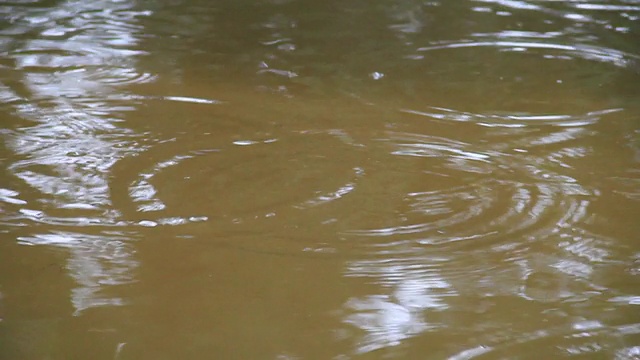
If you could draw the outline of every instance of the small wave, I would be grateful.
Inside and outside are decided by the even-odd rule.
[[[640,57],[634,54],[628,53],[613,49],[598,46],[582,44],[569,44],[549,43],[529,41],[506,41],[492,40],[488,41],[466,40],[461,41],[445,41],[429,46],[418,48],[417,51],[421,52],[441,50],[467,48],[490,47],[496,48],[502,51],[514,51],[519,52],[536,49],[557,51],[573,57],[602,62],[607,63],[623,68],[628,67],[631,60],[638,60]]]
[[[418,242],[424,245],[440,245],[449,246],[455,243],[472,243],[476,246],[480,242],[516,237],[516,233],[525,238],[542,238],[552,233],[558,225],[567,226],[580,220],[582,212],[580,196],[589,196],[592,192],[582,188],[572,179],[539,169],[534,166],[537,161],[523,154],[509,154],[493,149],[484,150],[466,143],[421,135],[390,133],[388,143],[392,148],[391,153],[401,157],[415,158],[414,162],[424,161],[425,173],[422,188],[406,193],[404,200],[406,209],[397,216],[393,225],[363,230],[347,231],[348,235],[357,236],[389,237]],[[394,247],[395,242],[384,242],[386,247]]]
[[[247,222],[264,221],[276,216],[283,216],[293,219],[301,216],[308,211],[340,200],[356,189],[364,171],[351,163],[336,164],[334,152],[342,151],[347,157],[352,157],[353,145],[343,142],[342,138],[331,135],[331,131],[306,131],[282,136],[234,140],[210,134],[188,142],[169,142],[150,149],[136,158],[135,166],[140,166],[140,156],[154,159],[148,168],[138,171],[136,178],[128,182],[127,197],[136,210],[127,210],[131,206],[123,204],[125,213],[144,220],[145,224],[162,225],[179,225],[196,220],[234,226]],[[183,199],[181,187],[200,189],[198,199]],[[159,160],[165,154],[171,154],[174,150],[183,153],[170,155],[167,159]],[[119,184],[124,181],[118,174],[114,181]],[[197,144],[211,143],[208,147],[199,148]],[[123,170],[120,165],[116,165],[118,172]],[[329,172],[333,175],[329,177],[323,175]]]
[[[428,111],[421,111],[409,109],[400,109],[400,112],[420,116],[427,117],[431,119],[440,120],[462,122],[472,122],[482,126],[489,127],[520,128],[532,125],[549,125],[565,127],[580,127],[597,123],[602,118],[609,114],[624,111],[620,108],[604,109],[575,115],[565,114],[544,114],[522,113],[475,113],[440,107],[432,106]]]
[[[573,358],[592,358],[596,356],[603,356],[607,358],[624,359],[636,358],[637,352],[637,346],[623,347],[614,350],[600,345],[606,343],[624,343],[626,338],[637,337],[640,332],[640,324],[608,325],[596,320],[581,319],[566,327],[543,329],[527,332],[522,332],[515,336],[511,334],[494,334],[490,340],[484,342],[484,344],[469,348],[449,357],[448,360],[497,359],[507,359],[511,358],[510,354],[532,354],[523,359],[554,358],[563,358],[569,356]],[[562,339],[562,344],[553,347],[543,346],[539,343],[548,341],[550,339]],[[532,351],[533,347],[538,350]]]

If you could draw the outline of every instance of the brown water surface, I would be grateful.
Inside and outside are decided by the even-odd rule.
[[[0,359],[574,359],[640,359],[640,1],[630,0],[592,2],[487,0],[479,1],[209,1],[50,1],[11,1],[0,9]]]

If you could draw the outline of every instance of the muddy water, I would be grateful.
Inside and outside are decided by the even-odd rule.
[[[126,1],[16,1],[0,8],[0,359],[636,359],[640,358],[640,103],[640,3],[635,1],[588,2],[498,1],[440,2],[396,1],[210,1],[138,2]]]

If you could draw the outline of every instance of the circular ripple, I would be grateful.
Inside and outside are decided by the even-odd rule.
[[[593,45],[571,33],[562,31],[542,33],[530,31],[505,31],[496,33],[476,33],[466,39],[436,41],[414,50],[414,54],[407,57],[407,66],[394,75],[404,81],[397,85],[404,102],[400,111],[449,121],[472,122],[487,126],[516,127],[544,125],[581,126],[595,123],[606,114],[622,111],[634,104],[636,100],[625,99],[625,95],[630,93],[629,89],[621,90],[621,86],[636,87],[640,80],[638,69],[639,55],[609,47]]]
[[[549,236],[558,226],[567,227],[584,217],[584,204],[579,197],[591,194],[570,178],[536,166],[537,160],[525,154],[508,153],[441,138],[412,134],[390,133],[387,142],[392,148],[392,154],[409,161],[421,163],[420,167],[424,169],[419,180],[413,185],[414,189],[406,194],[403,209],[386,226],[346,232],[354,236],[377,237],[396,239],[401,242],[414,241],[424,245],[452,245],[460,242],[467,246],[487,245],[485,241],[498,242],[505,239],[518,239],[524,243]],[[381,246],[392,247],[397,245],[396,241],[383,240]]]
[[[268,136],[263,135],[246,138],[223,138],[219,135],[203,135],[195,139],[163,143],[152,148],[134,162],[135,166],[148,163],[144,170],[139,171],[126,190],[129,204],[128,215],[137,217],[141,225],[153,226],[158,224],[177,225],[192,222],[205,222],[216,225],[218,230],[244,228],[258,231],[273,230],[274,224],[284,225],[294,230],[303,225],[314,225],[308,222],[332,222],[331,214],[315,211],[315,220],[305,219],[308,215],[324,205],[338,201],[353,192],[364,173],[358,164],[359,154],[342,132],[330,130],[307,130]]]
[[[125,67],[111,66],[107,67],[103,66],[102,67],[84,68],[87,72],[86,79],[90,81],[95,81],[105,85],[129,85],[146,83],[154,81],[158,76],[148,73],[140,72],[136,69],[132,67]]]

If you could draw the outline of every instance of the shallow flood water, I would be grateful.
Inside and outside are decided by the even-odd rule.
[[[640,359],[640,2],[631,0],[606,2],[544,1],[228,1],[189,0],[168,2],[114,1],[15,1],[0,10],[0,359]]]

